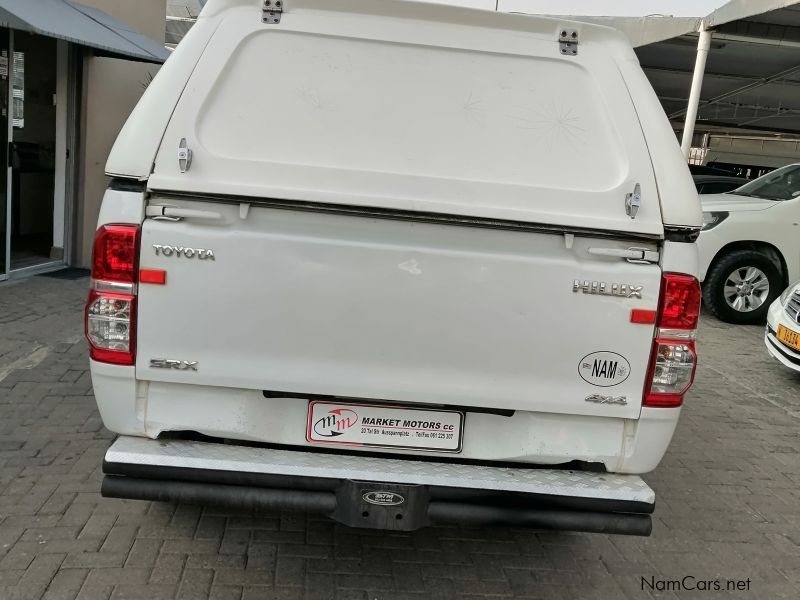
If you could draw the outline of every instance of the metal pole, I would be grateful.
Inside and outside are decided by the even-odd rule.
[[[705,23],[702,23],[699,33],[696,61],[694,71],[691,87],[681,145],[684,156],[688,160],[690,150],[697,116],[703,79],[707,57],[710,47],[712,35],[712,31],[705,28]]]

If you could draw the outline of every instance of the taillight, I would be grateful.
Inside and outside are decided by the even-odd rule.
[[[96,361],[121,365],[133,365],[135,360],[136,296],[140,227],[136,225],[104,225],[97,230],[94,244],[91,289],[85,312],[85,332],[90,348],[90,357]]]
[[[693,331],[697,329],[701,303],[701,290],[698,280],[692,276],[670,273],[666,273],[663,279],[661,304],[658,323],[660,328]]]
[[[701,293],[699,281],[691,276],[666,272],[663,277],[657,324],[657,331],[653,346],[643,407],[678,407],[683,403],[683,399],[693,382],[697,364],[697,357],[695,341],[701,302]]]
[[[131,225],[104,225],[97,230],[94,242],[92,268],[92,278],[96,281],[108,281],[133,284],[136,282],[136,268],[138,247],[139,227]]]

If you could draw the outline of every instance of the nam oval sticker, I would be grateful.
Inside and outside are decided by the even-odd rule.
[[[631,368],[629,361],[620,354],[604,351],[598,351],[585,356],[580,362],[578,370],[580,376],[589,384],[599,387],[611,387],[621,384],[629,377]]]

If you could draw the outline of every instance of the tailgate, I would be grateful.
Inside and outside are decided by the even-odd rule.
[[[631,323],[631,310],[657,308],[661,269],[655,264],[634,264],[605,254],[643,242],[529,230],[519,231],[254,205],[245,213],[239,205],[155,197],[150,202],[217,212],[219,220],[144,221],[141,268],[166,270],[166,285],[139,285],[137,375],[139,379],[305,394],[421,403],[638,418],[654,326]],[[587,294],[574,282],[604,282],[609,292],[614,284],[641,287],[641,296]],[[150,361],[175,360],[197,363],[192,370],[154,368]],[[612,397],[618,401],[604,404],[596,395]],[[212,251],[213,259],[201,258],[201,250]]]
[[[663,231],[656,187],[645,140],[618,64],[636,59],[623,37],[610,29],[575,23],[580,39],[578,55],[561,55],[558,39],[565,24],[553,20],[394,1],[297,0],[287,4],[279,24],[264,24],[259,2],[210,2],[196,27],[215,28],[168,125],[149,183],[152,203],[219,213],[219,219],[147,220],[143,227],[141,267],[167,270],[166,286],[142,285],[139,294],[138,379],[413,403],[638,418],[652,343],[653,325],[631,324],[631,310],[657,308],[661,273],[657,264],[634,264],[609,254],[635,246],[655,250]],[[639,184],[643,203],[634,220],[626,214],[625,199]],[[196,370],[151,368],[151,359],[195,363]],[[588,291],[634,285],[642,296],[584,293]],[[183,173],[177,152],[184,139],[194,158]],[[213,250],[214,260],[199,260],[199,249]]]

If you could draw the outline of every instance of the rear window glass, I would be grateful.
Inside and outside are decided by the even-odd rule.
[[[602,191],[619,185],[629,170],[628,159],[614,127],[614,118],[637,119],[630,106],[624,115],[614,115],[605,104],[595,79],[585,67],[554,59],[452,50],[415,45],[272,31],[267,35],[253,34],[238,45],[202,107],[196,124],[201,143],[216,154],[239,160],[296,164],[430,177]]]

